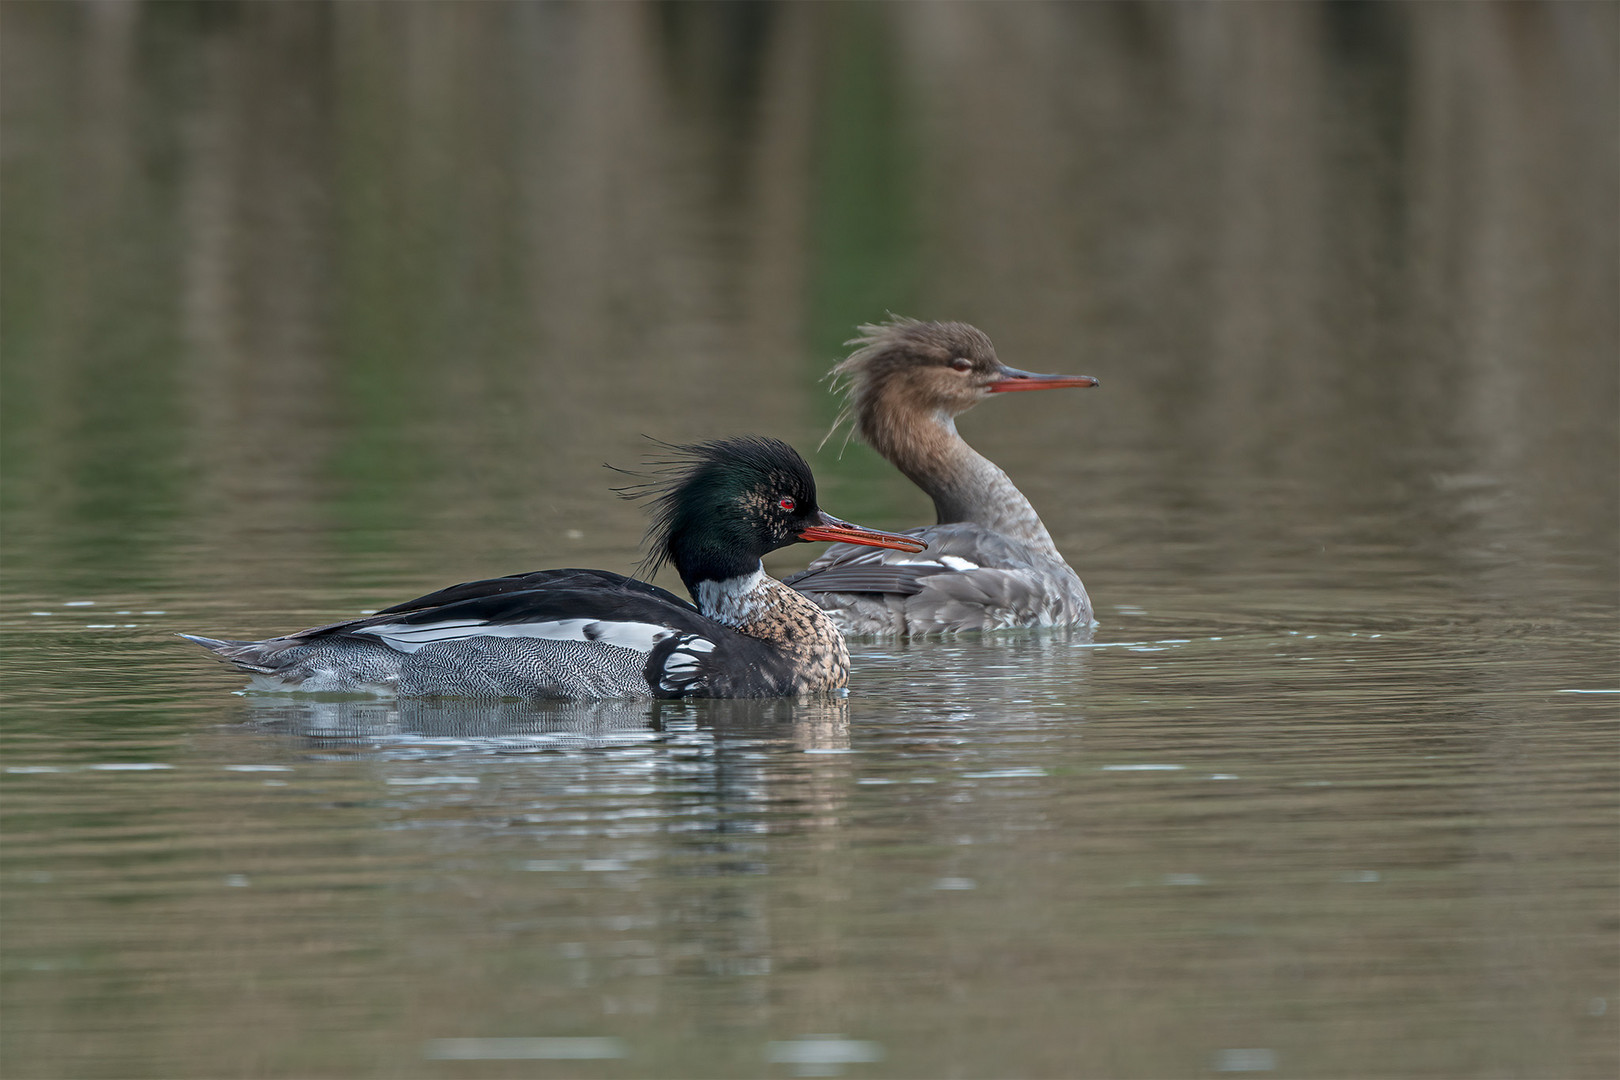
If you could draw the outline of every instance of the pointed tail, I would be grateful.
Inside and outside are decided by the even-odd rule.
[[[215,653],[223,660],[243,670],[271,675],[277,667],[266,662],[281,650],[264,642],[215,639],[199,635],[179,633],[178,636],[193,642]]]

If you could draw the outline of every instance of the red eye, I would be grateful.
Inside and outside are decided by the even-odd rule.
[[[780,508],[786,511],[792,511],[796,510],[796,501],[790,497],[781,497],[778,504]]]

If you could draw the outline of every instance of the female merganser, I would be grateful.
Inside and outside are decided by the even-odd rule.
[[[547,570],[456,585],[363,618],[260,641],[229,641],[182,634],[254,676],[255,688],[281,691],[393,693],[487,698],[772,697],[842,690],[847,684],[849,658],[839,630],[814,603],[764,573],[761,556],[794,542],[830,540],[919,552],[925,541],[845,523],[819,510],[813,476],[804,460],[787,444],[771,438],[738,438],[676,448],[668,477],[623,493],[630,497],[655,496],[646,567],[653,572],[666,560],[675,566],[697,606],[651,584],[606,571],[577,569]]]
[[[809,596],[830,613],[845,633],[913,635],[1022,627],[1091,626],[1093,610],[1080,579],[1062,558],[1035,509],[1001,469],[971,448],[957,433],[954,418],[993,393],[1098,385],[1093,377],[1031,374],[1002,364],[988,336],[971,325],[893,317],[888,323],[859,326],[862,335],[846,343],[860,347],[832,369],[835,390],[847,393],[847,403],[833,427],[851,419],[854,431],[934,499],[938,524],[904,531],[927,542],[929,556],[919,559],[836,546],[785,582]]]

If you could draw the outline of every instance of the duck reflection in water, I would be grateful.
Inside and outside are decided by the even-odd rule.
[[[847,698],[563,701],[480,701],[451,698],[359,698],[329,699],[313,696],[250,696],[244,705],[249,728],[300,737],[325,746],[369,747],[385,753],[404,751],[438,753],[471,749],[511,753],[615,748],[693,736],[717,744],[735,741],[788,741],[803,750],[847,750],[849,745],[849,703]]]

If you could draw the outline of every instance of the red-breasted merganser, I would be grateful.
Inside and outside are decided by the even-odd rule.
[[[654,572],[666,560],[676,568],[697,606],[651,584],[606,571],[578,569],[548,570],[456,585],[366,617],[260,641],[228,641],[182,634],[250,674],[257,689],[501,698],[770,697],[841,691],[847,684],[849,655],[834,622],[808,599],[764,573],[761,556],[794,542],[831,540],[915,552],[925,550],[925,541],[845,523],[819,510],[811,469],[790,446],[773,438],[739,438],[676,448],[667,477],[623,493],[630,497],[654,496],[647,567]]]
[[[1034,374],[1009,367],[1000,361],[988,336],[969,324],[893,318],[887,323],[860,326],[861,335],[847,343],[859,347],[831,370],[836,390],[847,392],[847,403],[834,426],[852,420],[853,430],[934,499],[938,524],[904,531],[928,543],[927,556],[893,555],[837,545],[785,582],[817,601],[846,633],[915,635],[1022,627],[1091,626],[1092,608],[1081,580],[1064,560],[1034,508],[1003,471],[968,445],[957,432],[954,418],[993,393],[1098,385],[1093,377]]]

